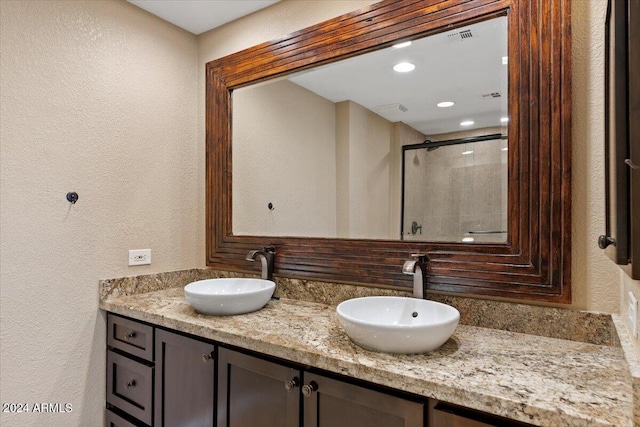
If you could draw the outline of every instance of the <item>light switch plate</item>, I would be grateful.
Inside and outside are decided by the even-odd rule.
[[[633,337],[637,337],[638,335],[637,325],[638,321],[638,302],[636,298],[632,292],[628,292],[628,324],[629,330],[633,336]]]
[[[143,265],[147,265],[151,264],[151,249],[139,249],[137,250],[129,250],[129,266]]]

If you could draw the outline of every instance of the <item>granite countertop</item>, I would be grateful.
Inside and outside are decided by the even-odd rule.
[[[521,421],[544,426],[632,426],[632,379],[621,348],[471,326],[459,325],[453,337],[438,350],[423,355],[395,355],[368,351],[352,343],[339,325],[334,306],[285,298],[270,301],[262,310],[245,315],[222,317],[200,315],[184,300],[182,287],[113,298],[99,302],[101,309],[183,332],[310,366]]]

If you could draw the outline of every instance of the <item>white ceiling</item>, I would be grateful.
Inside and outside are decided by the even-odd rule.
[[[400,49],[387,48],[289,76],[289,80],[334,102],[352,100],[393,122],[402,121],[427,135],[464,130],[506,125],[499,120],[507,114],[507,66],[502,64],[502,58],[507,56],[507,18],[501,17],[413,41],[411,46]],[[271,5],[280,0],[126,0],[196,35]],[[396,73],[392,68],[396,63],[405,61],[415,64],[416,69],[408,73]],[[407,108],[406,112],[398,110],[383,111],[377,107],[398,103]],[[449,108],[438,108],[436,104],[442,101],[454,101],[455,105]],[[475,124],[469,127],[460,127],[462,120],[473,120]],[[458,35],[465,30],[471,30],[472,38],[462,38]],[[482,96],[496,92],[502,94],[498,98]]]
[[[266,7],[280,0],[126,0],[131,3],[173,24],[197,35]]]
[[[427,135],[503,125],[499,119],[507,115],[507,66],[502,64],[502,58],[507,56],[507,17],[500,17],[413,41],[411,46],[400,49],[387,48],[303,72],[289,78],[293,82],[334,102],[351,100],[371,110],[393,122],[401,121]],[[392,68],[396,63],[405,61],[415,64],[416,70],[406,73],[396,73]],[[400,103],[407,108],[406,112],[398,111],[385,112],[375,107]],[[454,101],[455,105],[449,108],[440,108],[435,105],[442,101]],[[471,29],[472,38],[460,38],[459,32]],[[462,120],[473,120],[475,124],[469,127],[460,127]],[[497,92],[502,96],[497,98],[482,96]]]

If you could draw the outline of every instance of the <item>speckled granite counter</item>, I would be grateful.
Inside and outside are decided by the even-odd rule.
[[[632,383],[630,373],[621,348],[576,342],[471,326],[460,325],[452,338],[441,349],[422,355],[393,355],[367,351],[353,344],[340,327],[333,306],[284,298],[270,302],[260,311],[240,316],[220,317],[198,315],[185,301],[181,287],[134,295],[114,297],[99,303],[102,309],[165,327],[371,382],[522,421],[545,426],[632,426]]]

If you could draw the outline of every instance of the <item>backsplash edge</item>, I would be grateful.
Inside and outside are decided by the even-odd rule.
[[[620,347],[620,342],[612,317],[608,314],[510,302],[475,298],[464,296],[443,295],[429,293],[426,298],[448,304],[458,309],[461,315],[460,324],[488,328],[608,346]],[[100,280],[99,285],[99,301],[108,301],[115,298],[185,286],[193,281],[214,278],[237,277],[259,277],[256,275],[205,268],[183,270]],[[336,305],[349,298],[377,295],[402,296],[410,296],[410,289],[389,289],[280,277],[275,276],[276,290],[274,296],[332,305]]]

